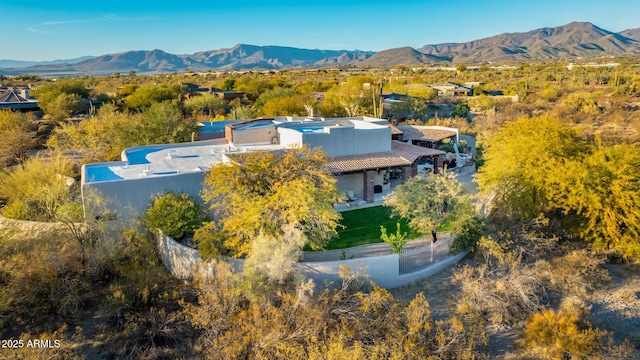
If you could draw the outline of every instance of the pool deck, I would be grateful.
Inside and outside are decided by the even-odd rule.
[[[211,140],[194,143],[173,144],[160,147],[156,145],[134,147],[123,151],[121,162],[98,163],[86,165],[85,172],[94,176],[86,176],[84,182],[116,181],[143,178],[154,176],[160,176],[177,175],[183,173],[187,173],[207,171],[213,166],[225,161],[227,155],[259,150],[270,151],[283,149],[283,146],[266,144],[244,145],[240,147],[236,147],[225,142],[217,140]]]

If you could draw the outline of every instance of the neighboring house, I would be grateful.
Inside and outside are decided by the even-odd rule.
[[[29,88],[0,88],[0,110],[5,109],[15,110],[24,112],[29,111],[36,111],[40,110],[38,105],[38,101],[29,97]]]
[[[123,151],[121,162],[86,164],[81,170],[83,198],[92,190],[97,190],[111,201],[110,210],[121,214],[126,207],[137,213],[144,213],[155,196],[168,192],[184,192],[198,200],[204,179],[214,165],[231,161],[229,157],[236,153],[255,151],[285,151],[290,148],[305,146],[322,149],[330,158],[328,168],[337,178],[339,188],[344,192],[350,191],[359,199],[373,203],[375,193],[390,189],[393,183],[404,182],[418,173],[418,163],[428,159],[435,162],[444,152],[436,149],[412,145],[399,141],[392,140],[392,128],[386,120],[365,117],[337,118],[277,117],[225,123],[225,138],[190,143],[133,147]]]
[[[183,82],[179,85],[186,87],[188,91],[187,97],[189,97],[196,93],[203,93],[214,94],[222,99],[227,101],[231,101],[237,99],[241,99],[245,96],[244,92],[231,91],[223,90],[218,88],[212,87],[201,87],[195,84]]]
[[[400,94],[394,93],[383,93],[382,95],[383,107],[386,110],[390,110],[393,104],[401,102],[406,100],[410,97],[407,95]]]
[[[442,83],[429,84],[425,85],[435,90],[437,95],[441,97],[450,97],[473,96],[473,88],[458,84],[450,82],[444,82]]]

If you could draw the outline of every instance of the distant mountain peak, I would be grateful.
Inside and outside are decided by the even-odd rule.
[[[347,65],[365,67],[390,67],[399,65],[420,66],[425,64],[515,61],[527,61],[539,59],[566,59],[607,55],[640,54],[640,28],[626,30],[620,33],[614,33],[587,22],[576,21],[562,26],[542,28],[520,33],[505,33],[464,43],[446,43],[427,45],[417,49],[406,46],[377,52],[361,51],[306,49],[274,45],[262,46],[239,43],[230,48],[202,51],[187,55],[174,55],[159,49],[128,51],[82,59],[74,62],[34,63],[17,62],[10,60],[0,60],[0,67],[3,74],[12,75],[22,74],[75,75],[101,75],[132,71],[139,73],[194,71],[268,70],[301,67],[322,67]]]
[[[572,22],[563,26],[542,28],[523,33],[506,33],[466,43],[454,43],[430,45],[425,45],[418,50],[424,53],[445,58],[452,62],[509,61],[525,61],[535,59],[556,59],[599,56],[604,55],[617,55],[629,53],[640,53],[640,45],[637,41],[603,29],[589,22]]]

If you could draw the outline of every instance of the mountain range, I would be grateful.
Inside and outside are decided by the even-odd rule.
[[[190,71],[211,71],[270,70],[289,68],[313,68],[343,66],[368,67],[391,67],[400,65],[415,66],[444,63],[479,63],[490,62],[585,58],[607,55],[640,54],[640,28],[614,33],[600,28],[588,22],[573,22],[566,25],[550,28],[546,27],[523,33],[506,33],[464,43],[447,43],[423,46],[419,48],[403,47],[376,52],[362,51],[305,49],[277,46],[260,46],[239,44],[231,48],[198,52],[190,55],[173,55],[157,49],[149,51],[130,51],[99,56],[40,63],[0,60],[0,75],[34,74],[58,76],[71,75],[104,75],[116,73],[158,73]]]

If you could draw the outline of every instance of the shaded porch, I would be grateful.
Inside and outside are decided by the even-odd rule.
[[[339,189],[347,194],[348,205],[358,205],[362,201],[369,203],[375,203],[376,197],[381,198],[384,194],[389,192],[396,186],[407,181],[421,172],[429,168],[429,164],[437,164],[439,157],[446,153],[436,149],[415,146],[398,141],[392,141],[392,150],[387,152],[335,157],[331,158],[327,168],[337,177]]]

